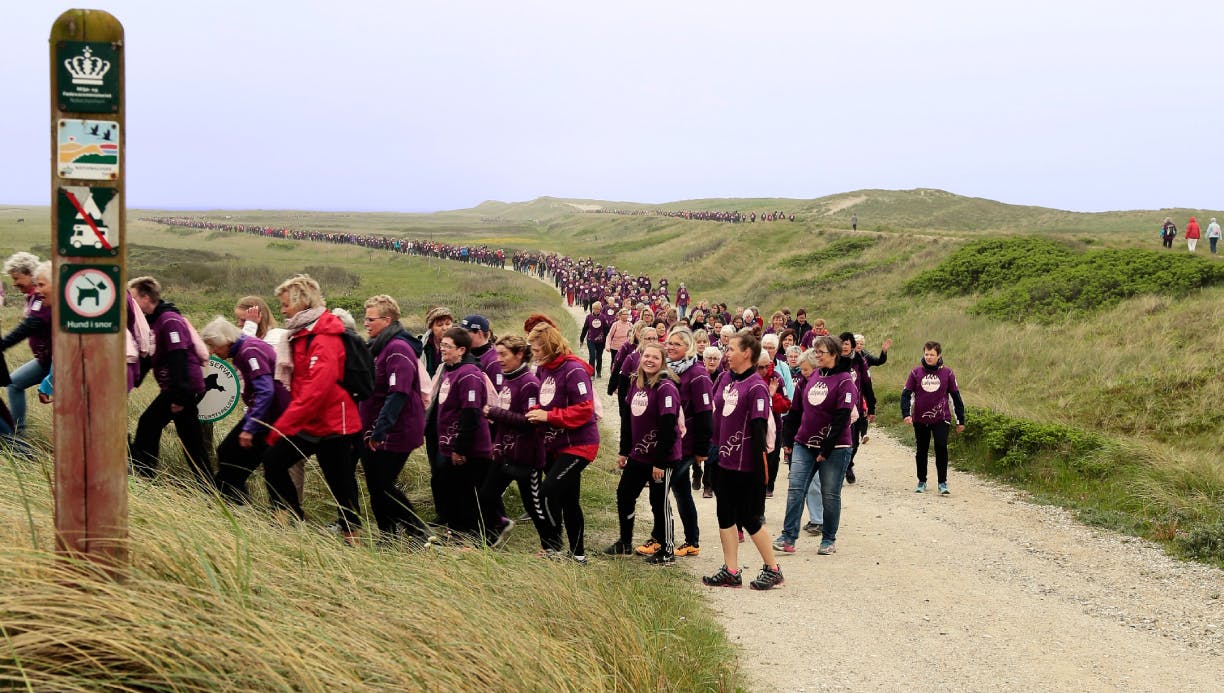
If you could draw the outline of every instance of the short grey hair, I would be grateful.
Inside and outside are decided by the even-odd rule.
[[[17,252],[10,256],[6,261],[4,265],[4,272],[10,276],[18,274],[24,275],[33,276],[41,260],[34,254],[27,252]]]
[[[762,347],[771,346],[775,348],[779,347],[779,339],[777,334],[772,333],[762,336],[761,343]]]
[[[715,357],[721,360],[723,353],[718,347],[710,346],[704,349],[703,354],[703,360]]]
[[[243,334],[239,328],[230,321],[218,315],[200,330],[200,337],[205,344],[212,347],[232,346]]]
[[[35,280],[45,277],[49,282],[51,278],[52,268],[52,263],[50,260],[46,260],[39,263],[32,275]]]

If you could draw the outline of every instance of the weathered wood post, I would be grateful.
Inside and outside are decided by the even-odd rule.
[[[126,351],[125,140],[123,29],[118,19],[103,11],[74,9],[65,12],[56,19],[50,33],[51,129],[51,202],[53,279],[56,290],[53,308],[54,410],[54,497],[57,551],[94,561],[119,575],[128,561],[127,480]]]

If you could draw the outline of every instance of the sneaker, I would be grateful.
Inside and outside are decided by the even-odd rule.
[[[695,466],[692,469],[692,480],[691,489],[695,491],[702,489],[702,482],[703,471],[701,467]]]
[[[702,495],[703,498],[712,498],[714,494],[712,489],[708,488],[703,490]]]
[[[507,519],[498,532],[491,544],[491,548],[496,549],[503,547],[508,540],[510,533],[514,528],[516,524],[515,521]]]
[[[761,571],[756,578],[750,582],[750,587],[755,590],[768,590],[782,585],[784,581],[782,573],[779,568],[771,568],[768,566],[763,566]]]
[[[793,543],[782,538],[779,538],[773,542],[772,546],[774,550],[783,554],[795,554],[796,549]]]
[[[738,542],[743,544],[744,540],[744,534],[742,529],[738,531]]]
[[[579,565],[584,566],[588,564],[588,560],[585,554],[575,554],[570,556],[571,560]]]
[[[633,554],[633,547],[630,545],[619,540],[614,543],[603,550],[604,555],[629,555]]]
[[[919,482],[916,487],[914,493],[924,493],[926,489],[926,482]]]
[[[682,543],[675,551],[675,556],[686,557],[695,557],[700,555],[700,549],[699,545],[687,543]]]
[[[535,555],[536,558],[541,558],[547,560],[556,560],[564,556],[563,552],[554,549],[546,548],[541,548]]]
[[[815,523],[810,521],[804,525],[803,529],[808,535],[818,536],[822,535],[823,528],[821,523]]]
[[[773,491],[767,491],[765,495],[766,498],[768,499],[773,497]]]
[[[742,587],[742,572],[731,573],[725,564],[723,565],[718,572],[711,576],[703,576],[702,581],[704,585],[714,587],[725,587],[738,588]]]
[[[820,555],[828,555],[832,554],[836,552],[836,547],[835,543],[831,542],[822,542],[817,552],[819,556]]]
[[[642,545],[638,546],[635,550],[638,555],[647,556],[653,555],[662,548],[660,542],[652,538],[651,538]]]
[[[865,434],[862,438],[860,445],[864,445],[868,444],[870,440],[870,436],[866,435]]]
[[[845,478],[846,483],[851,484],[856,484],[856,477],[852,467],[847,469],[846,473]]]
[[[951,495],[946,482],[938,484],[938,490],[940,495]]]
[[[674,554],[666,551],[667,550],[661,550],[646,558],[646,563],[653,565],[673,565],[676,561]]]

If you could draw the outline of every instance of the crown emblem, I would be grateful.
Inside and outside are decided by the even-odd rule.
[[[64,65],[72,77],[71,82],[78,85],[102,85],[104,77],[111,67],[110,62],[93,56],[91,48],[86,45],[82,55],[64,61]]]

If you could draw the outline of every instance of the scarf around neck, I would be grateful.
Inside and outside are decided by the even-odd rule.
[[[290,388],[293,369],[291,338],[295,333],[311,325],[319,319],[327,309],[321,306],[302,310],[285,322],[285,329],[288,333],[286,337],[280,341],[276,348],[275,380],[281,382],[286,388]]]

